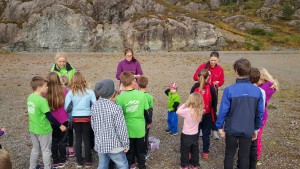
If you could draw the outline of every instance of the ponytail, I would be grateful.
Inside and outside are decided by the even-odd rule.
[[[200,89],[203,90],[206,83],[206,80],[209,75],[209,73],[208,69],[203,69],[199,71],[198,74],[198,81],[200,85]]]

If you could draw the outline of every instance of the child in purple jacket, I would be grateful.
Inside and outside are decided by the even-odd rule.
[[[272,96],[275,92],[279,90],[279,88],[277,80],[274,79],[265,68],[260,69],[260,71],[261,74],[260,77],[258,84],[259,87],[265,91],[266,97],[265,103],[265,107],[262,120],[262,125],[258,133],[257,142],[257,160],[260,160],[262,148],[262,138],[261,140],[262,133],[268,117],[268,110],[267,105]],[[258,161],[258,165],[260,164]]]

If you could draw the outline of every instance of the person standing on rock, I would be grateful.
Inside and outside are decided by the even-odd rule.
[[[120,76],[122,72],[129,71],[133,73],[136,80],[140,75],[143,75],[143,71],[142,71],[140,63],[134,56],[133,50],[130,48],[126,48],[124,52],[125,58],[125,59],[119,62],[117,68],[116,77],[119,81],[120,80]],[[134,88],[137,89],[138,87],[138,86],[135,79],[135,84]]]
[[[67,76],[70,82],[75,72],[75,70],[67,61],[67,54],[65,53],[57,53],[55,56],[55,63],[52,67],[50,71],[52,72],[56,72],[59,76],[60,78],[63,75]]]
[[[219,65],[218,66],[219,57],[219,53],[215,51],[212,51],[210,55],[209,61],[205,63],[200,65],[195,72],[193,77],[194,81],[198,81],[198,72],[199,72],[203,69],[208,69],[210,74],[208,78],[207,79],[207,83],[211,84],[209,85],[213,87],[214,87],[216,92],[217,97],[218,99],[218,88],[224,84],[224,72],[223,68]],[[214,122],[212,126],[213,134],[213,138],[215,139],[219,139],[218,132],[217,134],[217,129],[215,125],[215,123]],[[201,132],[203,131],[200,131],[200,136],[202,135]],[[216,112],[215,110],[215,115],[217,118]]]

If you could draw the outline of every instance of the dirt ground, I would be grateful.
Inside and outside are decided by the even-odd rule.
[[[254,67],[265,67],[273,76],[279,80],[281,90],[274,95],[269,104],[269,118],[263,134],[263,140],[262,165],[257,168],[262,169],[293,169],[300,168],[300,134],[299,130],[300,110],[300,94],[299,89],[300,79],[298,75],[300,71],[300,51],[286,52],[275,52],[271,51],[255,52],[250,52],[238,51],[236,52],[220,52],[220,65],[224,68],[225,74],[225,83],[221,88],[219,96],[219,103],[222,94],[223,88],[235,82],[235,77],[232,67],[233,62],[240,57],[248,58]],[[13,54],[0,54],[0,127],[7,127],[7,134],[0,138],[0,142],[10,153],[13,163],[13,169],[19,169],[28,168],[31,145],[28,129],[28,120],[26,104],[26,98],[32,92],[29,83],[32,77],[37,75],[46,76],[50,69],[54,61],[54,53],[15,53]],[[148,168],[157,169],[168,169],[179,168],[180,160],[180,135],[174,136],[167,135],[164,131],[166,127],[166,98],[164,91],[170,82],[177,82],[179,87],[178,91],[181,96],[183,101],[187,98],[191,87],[194,83],[192,77],[194,72],[198,66],[209,58],[209,52],[196,52],[174,53],[162,52],[158,53],[152,52],[150,53],[137,53],[136,57],[141,63],[144,74],[149,77],[149,91],[154,97],[154,117],[150,135],[157,137],[161,142],[159,150],[152,152],[147,162]],[[96,82],[104,78],[111,78],[117,83],[115,76],[116,69],[118,61],[124,58],[122,53],[113,54],[103,53],[70,53],[68,60],[76,69],[84,74],[92,89]],[[224,139],[216,140],[211,139],[210,156],[207,160],[200,159],[201,169],[219,169],[223,168],[224,149],[225,145]],[[71,157],[66,167],[70,169],[75,168],[75,159]],[[94,164],[92,168],[96,168],[97,164],[97,156],[94,152]],[[179,125],[179,129],[182,130],[182,119],[180,119]],[[200,147],[202,147],[202,140],[200,139]]]

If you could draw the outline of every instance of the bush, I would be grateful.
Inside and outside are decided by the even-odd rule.
[[[289,20],[290,20],[295,11],[293,9],[291,6],[284,6],[282,10],[283,18]]]
[[[266,31],[263,29],[258,27],[254,27],[250,30],[250,34],[252,35],[263,36],[267,35],[267,31]]]

